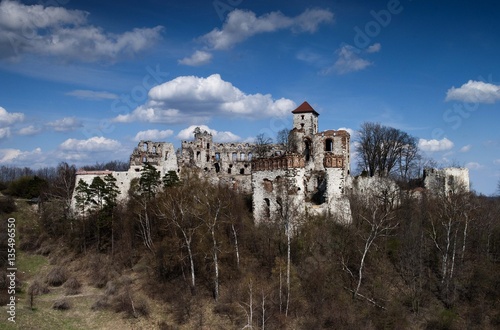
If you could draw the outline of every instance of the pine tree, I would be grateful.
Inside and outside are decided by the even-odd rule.
[[[174,186],[178,184],[180,180],[179,179],[176,172],[172,170],[167,173],[166,173],[163,178],[164,187],[169,187]]]
[[[143,195],[146,195],[147,198],[150,199],[154,196],[160,183],[160,173],[154,166],[149,163],[145,163],[143,167],[141,172],[141,176],[139,180],[139,185]]]

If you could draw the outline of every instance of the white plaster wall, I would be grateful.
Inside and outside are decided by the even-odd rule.
[[[178,171],[178,164],[175,149],[172,143],[165,143],[164,145],[162,157],[164,160],[160,165],[158,169],[161,173],[162,178],[168,171]],[[167,157],[164,156],[167,155]]]
[[[338,198],[344,194],[345,178],[346,180],[343,169],[339,168],[325,168],[327,182],[326,193],[329,200],[333,198]]]
[[[469,173],[469,169],[467,168],[449,167],[451,168],[435,169],[431,168],[425,169],[426,175],[424,182],[424,186],[429,190],[434,193],[441,193],[448,194],[450,191],[455,192],[464,191],[468,192],[470,189]]]
[[[142,165],[131,165],[128,171],[94,171],[100,174],[84,173],[77,174],[75,180],[76,180],[75,189],[81,179],[90,186],[94,178],[98,176],[104,179],[106,175],[110,174],[117,180],[116,184],[119,191],[117,198],[120,201],[126,200],[131,183],[134,178],[140,178],[141,174]],[[169,143],[164,143],[160,163],[156,168],[160,173],[162,178],[167,172],[172,170],[177,172],[178,168],[177,162],[177,158],[173,144]],[[76,199],[75,201],[76,192],[74,191],[71,205],[74,210],[76,209]]]
[[[277,212],[279,206],[276,201],[279,193],[283,193],[282,200],[287,200],[292,205],[291,209],[296,210],[298,217],[305,212],[305,199],[304,195],[305,189],[304,180],[305,170],[303,169],[298,169],[263,171],[256,171],[252,173],[253,204],[254,210],[254,219],[256,223],[261,222],[266,212],[267,206],[265,202],[266,197],[270,202],[269,209],[271,216]],[[273,191],[267,191],[264,187],[264,179],[271,181],[273,185]],[[287,188],[282,190],[277,186],[277,179],[278,175]],[[297,194],[287,194],[286,190],[287,189],[295,190]]]

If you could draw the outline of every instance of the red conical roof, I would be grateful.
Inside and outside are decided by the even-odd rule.
[[[319,116],[319,112],[318,114],[307,101],[304,101],[301,105],[291,112],[294,114],[303,113],[313,113],[318,116]]]

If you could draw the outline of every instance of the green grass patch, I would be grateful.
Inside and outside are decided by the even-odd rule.
[[[28,276],[34,275],[34,274],[38,273],[43,266],[48,265],[48,261],[46,257],[39,255],[32,254],[21,252],[17,252],[17,267],[19,272],[24,272]]]

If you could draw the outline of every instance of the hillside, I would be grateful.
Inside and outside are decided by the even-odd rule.
[[[493,329],[500,327],[500,203],[498,198],[487,198],[469,193],[414,198],[402,193],[395,202],[387,196],[350,196],[353,224],[340,224],[330,217],[306,217],[293,220],[300,224],[289,231],[282,217],[257,225],[253,224],[250,198],[222,187],[214,187],[187,176],[180,182],[147,195],[132,191],[128,203],[88,207],[77,217],[65,212],[61,200],[47,199],[37,206],[18,200],[14,211],[2,203],[2,208],[11,213],[2,215],[2,244],[6,243],[7,218],[15,218],[17,229],[17,324],[13,326],[2,316],[0,329],[239,329],[243,328],[300,329]],[[1,271],[5,271],[7,258],[3,253]],[[1,303],[6,306],[8,297],[2,294]],[[3,294],[8,282],[1,282]]]

